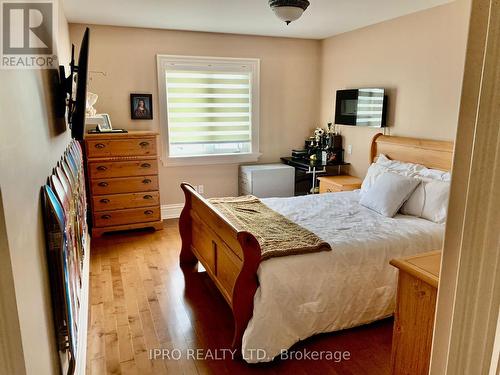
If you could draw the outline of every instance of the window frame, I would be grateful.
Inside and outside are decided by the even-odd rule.
[[[201,165],[222,164],[235,164],[247,162],[256,162],[261,155],[259,147],[260,103],[260,59],[256,58],[235,58],[215,57],[197,56],[167,55],[157,54],[158,93],[160,120],[160,132],[162,144],[161,158],[163,165],[167,167],[176,166]],[[175,65],[180,69],[191,70],[196,70],[203,69],[203,64],[210,70],[217,66],[217,71],[246,72],[251,72],[251,117],[252,121],[251,128],[251,153],[218,154],[199,156],[170,156],[169,149],[170,145],[169,140],[169,126],[168,121],[166,75],[167,67]]]

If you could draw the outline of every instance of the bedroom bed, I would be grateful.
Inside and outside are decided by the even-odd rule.
[[[210,202],[201,196],[188,184],[181,184],[186,200],[179,224],[182,241],[180,260],[182,265],[193,265],[200,261],[232,309],[235,327],[232,347],[240,349],[246,362],[268,361],[298,341],[318,333],[340,330],[372,322],[391,315],[394,309],[397,273],[389,264],[390,259],[441,248],[445,226],[421,218],[397,214],[394,218],[381,215],[359,205],[359,191],[324,194],[299,197],[262,199],[263,204],[327,241],[334,250],[261,260],[261,250],[257,238],[251,233],[239,230]],[[372,140],[370,161],[374,161],[380,153],[391,159],[418,164],[441,170],[450,170],[454,144],[447,142],[377,135]]]

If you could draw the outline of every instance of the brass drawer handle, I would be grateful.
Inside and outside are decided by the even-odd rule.
[[[154,212],[151,210],[147,210],[143,212],[145,213],[143,214],[148,215],[152,215]]]
[[[106,171],[108,168],[104,166],[99,166],[98,165],[97,170],[102,171]]]
[[[106,220],[111,219],[111,215],[105,214],[107,215],[102,215],[101,218]]]
[[[150,143],[148,142],[141,142],[139,145],[142,147],[146,147],[150,145]]]
[[[100,182],[98,185],[98,186],[103,187],[107,187],[109,184],[106,182]]]
[[[100,202],[104,204],[106,204],[110,202],[110,200],[108,199],[101,199]]]
[[[148,200],[154,199],[153,198],[153,196],[151,195],[147,195],[143,196],[143,199]]]
[[[105,144],[99,143],[98,142],[95,146],[95,148],[102,149],[106,147]]]
[[[149,179],[145,179],[141,182],[144,184],[150,184],[152,181]]]
[[[139,166],[142,168],[151,168],[151,164],[147,163],[144,163]]]

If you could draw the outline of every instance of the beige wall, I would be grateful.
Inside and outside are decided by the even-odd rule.
[[[52,82],[55,71],[39,70],[0,70],[0,187],[3,210],[0,221],[0,240],[2,282],[0,294],[1,306],[5,307],[4,301],[17,300],[16,306],[11,305],[1,311],[1,323],[9,322],[9,336],[0,338],[0,351],[16,356],[8,358],[17,366],[7,374],[55,374],[59,372],[52,317],[41,209],[40,189],[69,142],[69,134],[64,123],[54,118],[52,103]],[[69,41],[68,26],[61,9],[57,49],[61,62],[68,62]],[[9,282],[4,273],[10,266],[12,275]],[[24,363],[17,362],[24,354]],[[2,341],[6,338],[8,346]],[[10,259],[4,254],[10,254]]]
[[[456,132],[461,88],[464,65],[469,14],[470,0],[458,0],[451,3],[336,36],[323,41],[321,100],[321,122],[333,121],[335,93],[338,89],[362,87],[383,87],[389,90],[389,112],[388,121],[390,133],[394,135],[410,136],[443,140],[453,140]],[[346,160],[352,163],[351,173],[363,177],[369,165],[369,147],[372,136],[381,130],[341,126],[345,149],[350,143],[353,147],[352,155],[346,154]]]
[[[201,56],[261,58],[260,119],[260,142],[261,162],[278,162],[280,156],[289,155],[291,147],[300,147],[308,133],[317,123],[319,112],[320,56],[320,41],[207,33],[99,26],[91,26],[91,37],[90,70],[105,71],[107,76],[92,74],[89,90],[98,94],[97,111],[110,114],[113,126],[140,130],[159,129],[158,93],[156,71],[156,54],[196,55]],[[183,181],[204,185],[206,196],[237,195],[237,165],[180,167],[160,168],[162,204],[182,203],[184,198],[178,185]],[[130,121],[129,95],[134,92],[152,93],[154,100],[154,121]],[[85,25],[70,24],[70,35],[72,42],[79,45]]]
[[[100,26],[91,26],[91,47],[90,64],[91,70],[102,71],[107,75],[92,74],[89,89],[100,96],[96,107],[99,112],[110,113],[113,126],[141,130],[159,130],[158,96],[155,54],[169,54],[232,57],[256,57],[261,59],[261,120],[260,139],[262,156],[259,162],[277,162],[280,156],[288,155],[291,148],[300,146],[313,127],[333,120],[335,90],[343,88],[377,86],[388,88],[390,97],[389,128],[391,134],[449,140],[454,139],[456,128],[468,22],[469,0],[458,0],[452,3],[319,41],[221,34]],[[237,193],[237,165],[166,167],[160,169],[162,204],[180,203],[184,200],[178,185],[183,181],[205,185],[206,196],[232,195]],[[368,153],[371,137],[380,130],[341,126],[345,147],[353,145],[353,155],[346,154],[346,160],[352,163],[351,174],[363,176],[368,166]],[[130,121],[129,96],[132,92],[154,93],[154,121]],[[72,42],[78,45],[85,25],[70,24],[70,37]]]

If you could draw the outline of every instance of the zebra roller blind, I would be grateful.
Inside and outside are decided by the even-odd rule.
[[[359,89],[358,91],[357,110],[356,125],[361,126],[373,126],[377,127],[381,126],[382,122],[384,98],[385,91],[382,89],[373,88],[375,89]]]
[[[252,138],[252,72],[241,72],[198,70],[166,69],[166,79],[169,147],[170,156],[200,156],[204,155],[250,153]]]

